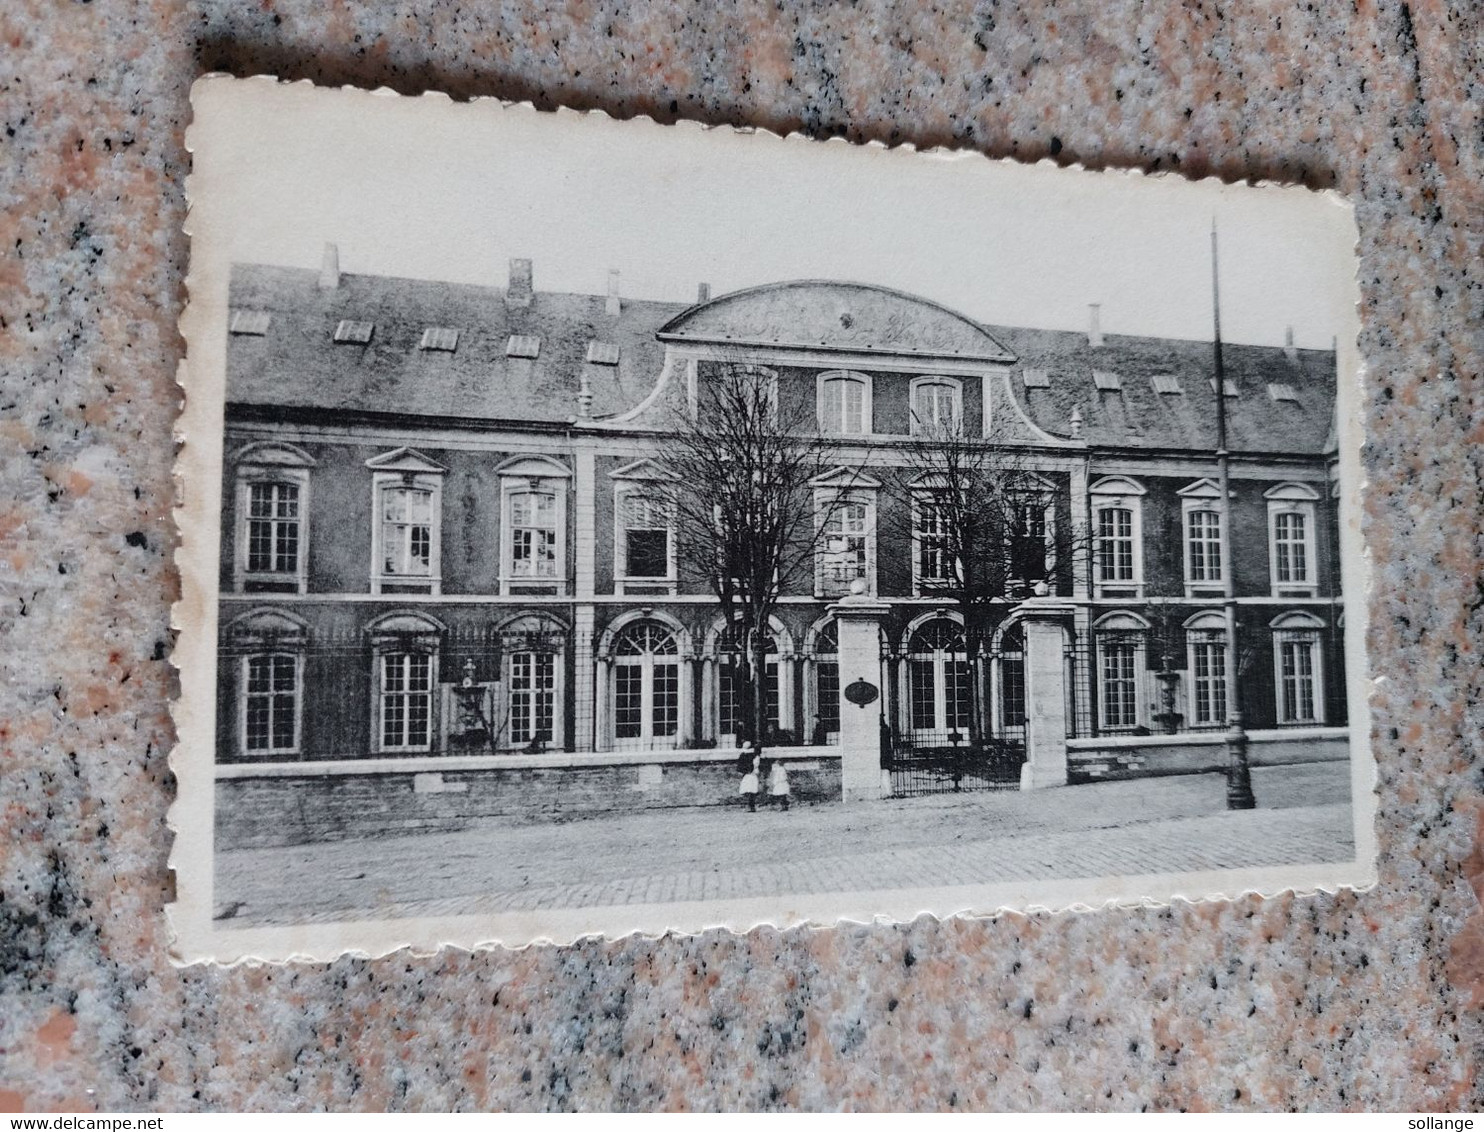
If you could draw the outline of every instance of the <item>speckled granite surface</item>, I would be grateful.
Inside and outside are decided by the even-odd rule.
[[[0,595],[0,1108],[625,1107],[1477,1107],[1484,1098],[1484,848],[1484,584],[1484,282],[1480,279],[1484,210],[1484,15],[1474,4],[1269,6],[768,4],[370,5],[273,0],[253,5],[10,2],[0,16]],[[173,969],[166,957],[169,647],[173,386],[186,240],[181,234],[188,83],[207,70],[518,99],[896,141],[974,146],[993,154],[1334,185],[1359,202],[1370,480],[1367,539],[1378,559],[1372,622],[1381,878],[1373,892],[1123,913],[608,943],[295,968]]]

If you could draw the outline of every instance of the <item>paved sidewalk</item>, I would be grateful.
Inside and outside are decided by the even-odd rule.
[[[1265,808],[1240,813],[1224,810],[1224,779],[1211,775],[1099,784],[1025,793],[994,793],[883,801],[856,806],[827,805],[753,814],[722,807],[629,813],[528,827],[483,820],[465,831],[218,853],[218,910],[244,926],[366,917],[441,916],[533,909],[693,901],[1041,879],[1267,866],[1351,859],[1353,851],[1347,763],[1254,771],[1254,787]]]

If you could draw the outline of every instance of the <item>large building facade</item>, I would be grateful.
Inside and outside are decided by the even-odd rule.
[[[1054,614],[1061,645],[1058,684],[1070,779],[1197,766],[1214,751],[1234,698],[1255,746],[1285,758],[1342,751],[1345,722],[1332,351],[1225,346],[1231,496],[1224,512],[1216,482],[1216,396],[1210,343],[1103,335],[1094,308],[1085,333],[985,326],[926,300],[878,287],[824,281],[785,282],[675,305],[623,298],[615,273],[604,296],[538,292],[529,261],[514,260],[504,289],[342,274],[330,248],[321,272],[239,264],[231,282],[220,562],[218,764],[226,778],[291,776],[295,767],[347,775],[415,775],[420,792],[457,791],[457,774],[517,767],[536,773],[627,766],[618,788],[656,794],[685,767],[726,765],[740,725],[718,601],[687,569],[656,484],[656,456],[717,365],[745,365],[838,442],[842,469],[816,483],[832,523],[814,571],[783,596],[767,650],[769,740],[828,778],[842,707],[834,605],[854,587],[880,611],[879,716],[890,742],[956,743],[966,726],[968,670],[961,619],[934,586],[943,568],[926,507],[915,506],[907,448],[922,421],[957,420],[1013,446],[1046,487],[1040,585],[1010,597],[983,659],[984,695],[998,737],[1023,742],[1027,716],[1025,612]],[[1237,611],[1235,640],[1222,609],[1230,591]]]

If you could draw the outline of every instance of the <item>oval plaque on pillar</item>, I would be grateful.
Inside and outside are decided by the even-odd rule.
[[[879,696],[879,690],[876,685],[862,679],[857,679],[845,687],[844,694],[847,700],[858,707],[864,707],[876,701]]]

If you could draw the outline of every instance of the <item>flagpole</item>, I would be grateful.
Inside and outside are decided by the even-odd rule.
[[[1256,804],[1252,789],[1246,735],[1237,696],[1236,668],[1238,659],[1236,606],[1231,548],[1230,500],[1230,477],[1224,368],[1220,321],[1217,224],[1213,215],[1211,230],[1211,268],[1212,272],[1214,389],[1216,404],[1216,452],[1221,530],[1223,598],[1226,645],[1226,661],[1223,674],[1226,694],[1227,808],[1232,810],[1253,809]]]

